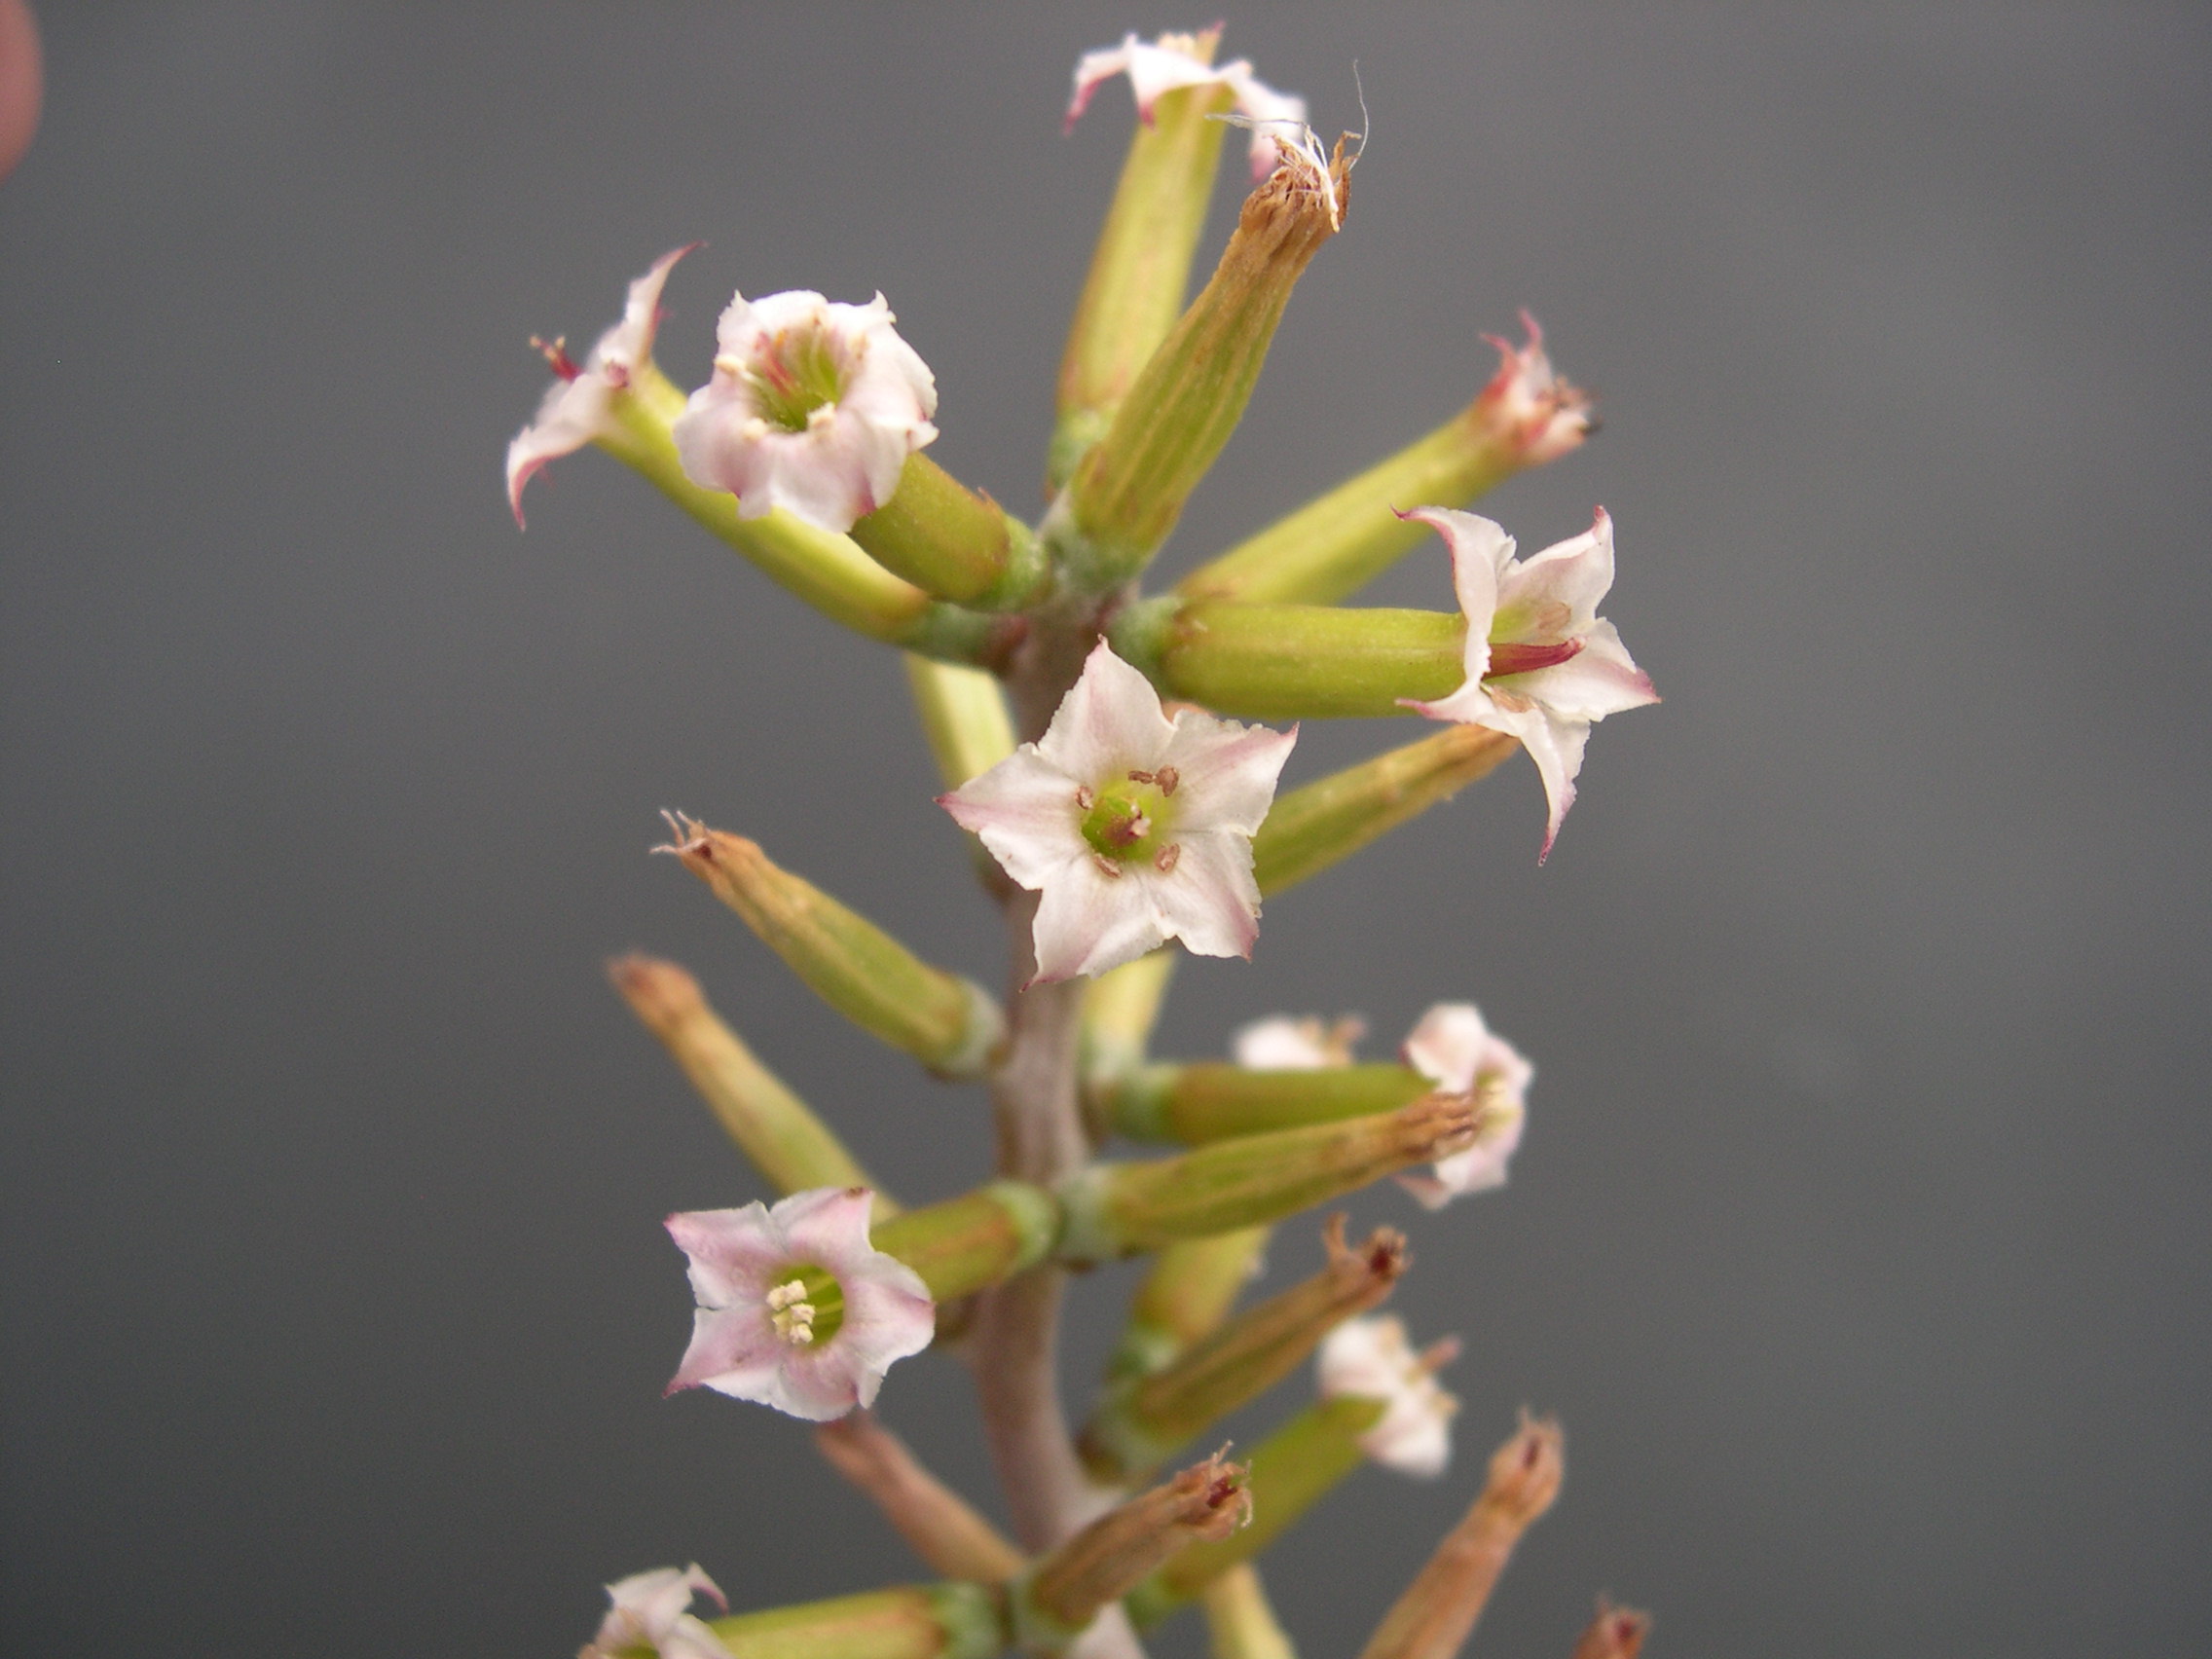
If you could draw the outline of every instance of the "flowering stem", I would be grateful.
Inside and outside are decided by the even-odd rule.
[[[1462,507],[1519,469],[1518,453],[1495,440],[1477,417],[1478,405],[1459,414],[1429,434],[1265,529],[1184,578],[1175,590],[1186,597],[1233,599],[1255,603],[1331,604],[1367,584],[1423,539],[1424,526],[1398,518],[1396,510],[1433,503]]]
[[[1045,1189],[1019,1181],[1000,1179],[960,1197],[901,1214],[871,1229],[872,1246],[899,1259],[920,1275],[934,1300],[941,1304],[996,1285],[1045,1258],[1056,1237],[1060,1220],[1057,1206]]]
[[[1050,1263],[1031,1269],[978,1299],[973,1351],[985,1433],[1020,1543],[1032,1551],[1050,1550],[1095,1515],[1102,1501],[1083,1471],[1059,1398],[1055,1351],[1064,1272]],[[990,1076],[1000,1175],[1051,1187],[1084,1166],[1089,1151],[1078,1100],[1077,1069],[1084,993],[1080,980],[1029,985],[1035,967],[1032,938],[1037,896],[1014,888],[1005,899],[1012,980],[1007,1040]],[[1021,737],[1038,738],[1081,672],[1088,642],[1079,631],[1040,627],[1025,640],[1011,667],[1009,688]]]
[[[1119,654],[1147,673],[1164,695],[1186,698],[1223,714],[1271,719],[1317,717],[1369,718],[1404,715],[1403,699],[1440,700],[1463,683],[1465,620],[1459,614],[1397,608],[1362,608],[1164,599],[1129,606],[1115,618],[1108,637]]]

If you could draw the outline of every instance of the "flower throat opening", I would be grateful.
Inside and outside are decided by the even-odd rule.
[[[807,431],[818,412],[833,409],[845,388],[844,353],[820,324],[808,323],[778,331],[765,342],[757,357],[743,370],[757,398],[761,418],[777,428],[793,433]]]

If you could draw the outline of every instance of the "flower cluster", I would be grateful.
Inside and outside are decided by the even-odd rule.
[[[1267,900],[1332,867],[1525,749],[1546,788],[1549,855],[1597,720],[1657,699],[1599,607],[1615,576],[1611,519],[1530,557],[1466,503],[1513,471],[1573,455],[1594,429],[1586,397],[1555,373],[1534,321],[1459,416],[1255,536],[1148,596],[1148,571],[1242,413],[1301,273],[1347,222],[1346,141],[1325,153],[1298,97],[1269,88],[1245,59],[1214,64],[1219,29],[1089,51],[1076,65],[1070,128],[1108,78],[1128,76],[1139,121],[1062,361],[1044,515],[1026,525],[922,454],[938,435],[936,381],[880,296],[853,305],[802,290],[727,303],[706,381],[686,395],[653,359],[663,290],[684,248],[654,262],[580,366],[558,341],[540,348],[557,378],[506,456],[509,503],[547,461],[594,445],[638,470],[693,519],[828,619],[901,650],[943,793],[1009,931],[1006,996],[927,958],[742,835],[675,814],[669,852],[835,1012],[941,1080],[988,1085],[997,1165],[968,1191],[904,1205],[872,1177],[836,1125],[767,1067],[678,965],[631,955],[611,965],[614,985],[677,1060],[775,1198],[668,1216],[697,1306],[668,1392],[703,1388],[814,1422],[825,1457],[870,1495],[940,1580],[763,1613],[694,1613],[722,1595],[696,1565],[621,1578],[586,1659],[707,1659],[766,1650],[845,1659],[895,1649],[976,1659],[1004,1650],[1138,1659],[1137,1631],[1202,1603],[1221,1656],[1285,1651],[1253,1565],[1263,1549],[1365,1460],[1423,1479],[1446,1473],[1456,1400],[1436,1381],[1457,1342],[1415,1349],[1400,1319],[1375,1313],[1412,1263],[1405,1235],[1385,1225],[1355,1246],[1331,1215],[1320,1272],[1240,1308],[1275,1225],[1392,1178],[1425,1210],[1501,1187],[1522,1141],[1532,1065],[1464,1000],[1431,1006],[1390,1061],[1360,1061],[1361,1019],[1267,1017],[1235,1033],[1232,1061],[1157,1058],[1151,1039],[1178,954],[1249,959]],[[1365,1659],[1450,1659],[1514,1543],[1558,1493],[1563,1443],[1556,1423],[1526,1418],[1493,1456],[1475,1506],[1384,1619]],[[871,1416],[889,1369],[945,1337],[971,1364],[1015,1535],[1004,1536]],[[1071,1434],[1051,1360],[1068,1271],[1126,1255],[1149,1260],[1092,1416]],[[1284,790],[1302,720],[1411,712],[1448,727]],[[1222,143],[1215,119],[1249,129],[1256,181],[1210,280],[1183,304]],[[1338,603],[1420,543],[1427,529],[1448,547],[1458,613],[1352,608]],[[1318,1389],[1238,1463],[1218,1453],[1174,1473],[1169,1460],[1218,1442],[1218,1424],[1311,1360]],[[1633,1655],[1641,1617],[1605,1607],[1584,1649]],[[1101,1157],[1117,1135],[1153,1155]]]

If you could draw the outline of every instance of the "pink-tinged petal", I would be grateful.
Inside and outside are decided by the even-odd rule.
[[[1095,789],[1102,782],[1117,781],[1130,769],[1155,769],[1166,751],[1174,731],[1150,682],[1140,672],[1122,660],[1102,639],[1088,656],[1080,679],[1063,699],[1036,750],[1041,756],[1065,774]]]
[[[645,275],[633,280],[628,288],[623,318],[602,335],[587,359],[586,372],[612,368],[622,372],[621,378],[650,356],[661,313],[660,301],[667,276],[677,262],[702,244],[694,242],[663,254]]]
[[[697,1299],[704,1308],[719,1308],[756,1300],[762,1292],[766,1276],[789,1257],[781,1234],[764,1205],[756,1201],[738,1208],[671,1214],[664,1224],[677,1246],[686,1255],[688,1275]]]
[[[1495,620],[1491,631],[1494,641],[1544,642],[1564,640],[1584,634],[1596,619],[1596,608],[1614,581],[1614,551],[1611,520],[1601,506],[1589,531],[1555,544],[1505,570],[1498,584]]]
[[[1139,118],[1149,126],[1158,97],[1182,87],[1224,81],[1227,71],[1214,69],[1209,61],[1220,33],[1219,25],[1198,36],[1166,34],[1148,44],[1129,32],[1119,46],[1085,52],[1075,69],[1072,100],[1064,118],[1063,130],[1070,130],[1085,111],[1099,85],[1119,74],[1128,74]],[[1249,72],[1249,64],[1235,65]]]
[[[1507,1182],[1509,1162],[1522,1141],[1527,1115],[1516,1088],[1485,1099],[1482,1124],[1474,1144],[1432,1164],[1430,1175],[1399,1175],[1398,1182],[1428,1209],[1439,1209],[1456,1198],[1499,1187]]]
[[[1163,873],[1148,866],[1140,877],[1153,889],[1154,902],[1169,932],[1195,955],[1248,958],[1258,934],[1260,896],[1254,877],[1251,844],[1246,836],[1225,831],[1179,835],[1179,851],[1171,870]]]
[[[1009,876],[1025,889],[1038,890],[1072,860],[1089,858],[1090,850],[1081,831],[1082,809],[1077,805],[1079,782],[1041,756],[1035,744],[1023,744],[1014,754],[938,801],[962,828],[976,832]]]
[[[667,253],[628,287],[623,318],[601,335],[580,371],[553,349],[563,374],[547,390],[533,421],[509,443],[505,468],[510,505],[519,527],[525,524],[520,497],[529,480],[550,461],[569,455],[611,431],[611,394],[627,385],[638,364],[649,358],[658,319],[660,295],[670,269],[698,243]]]
[[[1401,1050],[1405,1063],[1448,1092],[1464,1093],[1472,1088],[1491,1040],[1488,1028],[1475,1005],[1463,1002],[1437,1004],[1428,1010],[1405,1040]]]
[[[1088,856],[1075,860],[1043,887],[1032,934],[1038,968],[1031,982],[1051,982],[1078,976],[1095,976],[1158,947],[1169,935],[1143,881],[1129,875],[1109,876]]]
[[[1457,1350],[1451,1339],[1426,1355],[1416,1352],[1408,1342],[1402,1321],[1392,1315],[1347,1319],[1328,1335],[1318,1351],[1316,1363],[1321,1398],[1356,1397],[1380,1400],[1385,1405],[1383,1415],[1360,1440],[1361,1450],[1376,1461],[1416,1477],[1432,1478],[1444,1472],[1450,1454],[1450,1423],[1458,1402],[1436,1382],[1433,1371]]]
[[[773,1404],[780,1389],[778,1378],[789,1357],[790,1346],[773,1328],[763,1302],[756,1299],[727,1308],[695,1308],[692,1337],[665,1391],[672,1393],[702,1385],[733,1397]]]
[[[879,1253],[876,1261],[840,1280],[845,1300],[844,1317],[830,1346],[847,1352],[857,1364],[863,1379],[861,1404],[872,1403],[877,1383],[892,1363],[927,1349],[935,1339],[936,1306],[919,1274],[897,1259]]]
[[[666,1568],[635,1574],[607,1587],[611,1605],[593,1641],[582,1649],[578,1659],[619,1659],[645,1646],[664,1659],[729,1659],[728,1650],[711,1629],[688,1611],[695,1593],[707,1596],[718,1605],[726,1608],[726,1598],[695,1563],[685,1569]]]
[[[1298,133],[1305,126],[1308,108],[1306,100],[1297,94],[1281,92],[1257,80],[1247,61],[1239,59],[1222,71],[1235,97],[1235,111],[1251,124],[1249,158],[1254,181],[1265,179],[1274,168],[1281,153],[1279,137]]]
[[[1588,722],[1543,718],[1529,723],[1528,728],[1516,734],[1536,765],[1546,793],[1548,809],[1546,832],[1539,854],[1539,865],[1545,861],[1576,794],[1574,781],[1580,770],[1589,733]]]
[[[792,1258],[821,1267],[839,1278],[875,1253],[868,1237],[872,1194],[866,1187],[827,1187],[794,1193],[778,1203],[774,1213]]]
[[[1532,315],[1524,309],[1520,317],[1529,340],[1521,349],[1496,336],[1488,337],[1502,354],[1499,368],[1477,400],[1476,417],[1499,445],[1515,453],[1524,466],[1553,461],[1578,447],[1595,427],[1585,393],[1556,374],[1543,345],[1543,332]]]
[[[1570,659],[1553,666],[1494,682],[1535,701],[1560,719],[1590,722],[1611,715],[1661,701],[1648,677],[1633,662],[1610,621],[1600,618],[1582,636],[1583,648]]]
[[[545,464],[588,445],[608,428],[608,411],[612,391],[603,379],[582,376],[574,381],[557,381],[549,387],[533,421],[510,441],[504,461],[510,506],[519,527],[527,527],[521,502],[524,487]]]
[[[1236,1065],[1251,1070],[1309,1070],[1344,1067],[1353,1063],[1355,1046],[1366,1030],[1365,1022],[1354,1015],[1327,1024],[1314,1015],[1297,1019],[1279,1014],[1246,1024],[1233,1035],[1232,1053]]]
[[[1257,832],[1272,802],[1280,773],[1297,740],[1297,727],[1285,732],[1215,718],[1198,710],[1180,710],[1160,764],[1174,767],[1178,781],[1174,795],[1176,830],[1191,833],[1227,830],[1248,837]]]
[[[1439,507],[1418,507],[1400,516],[1428,525],[1444,538],[1451,556],[1456,596],[1468,627],[1463,652],[1465,684],[1472,687],[1488,672],[1490,636],[1498,598],[1500,572],[1509,565],[1516,543],[1495,522],[1468,512]],[[1458,715],[1437,714],[1430,718],[1464,719]],[[1426,714],[1429,706],[1412,703]]]
[[[863,1380],[869,1375],[835,1350],[841,1346],[834,1340],[815,1347],[786,1347],[786,1357],[760,1393],[739,1395],[808,1421],[825,1421],[843,1417],[863,1403]]]

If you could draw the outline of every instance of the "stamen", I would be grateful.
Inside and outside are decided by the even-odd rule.
[[[1119,879],[1123,873],[1122,866],[1116,861],[1101,853],[1093,851],[1092,856],[1093,861],[1101,872],[1112,878]]]
[[[1088,812],[1095,805],[1095,794],[1087,785],[1079,785],[1075,795],[1076,805],[1080,811]]]
[[[1163,795],[1172,797],[1179,784],[1179,773],[1174,766],[1161,766],[1154,776],[1153,780]]]
[[[765,1300],[771,1311],[771,1322],[778,1335],[794,1346],[811,1345],[814,1340],[813,1323],[818,1309],[804,1300],[806,1289],[802,1280],[795,1278],[769,1290]]]
[[[1170,873],[1175,868],[1180,857],[1180,843],[1169,843],[1161,849],[1155,858],[1156,867],[1163,874]]]
[[[1581,652],[1587,643],[1584,638],[1576,637],[1551,645],[1508,643],[1491,645],[1490,665],[1485,675],[1485,680],[1531,672],[1568,661]]]
[[[1148,771],[1136,770],[1131,770],[1126,775],[1129,781],[1141,784],[1152,784],[1157,781],[1156,774]]]
[[[530,345],[541,354],[557,376],[565,381],[572,382],[580,378],[582,371],[567,353],[565,335],[548,342],[539,337],[532,336]]]

